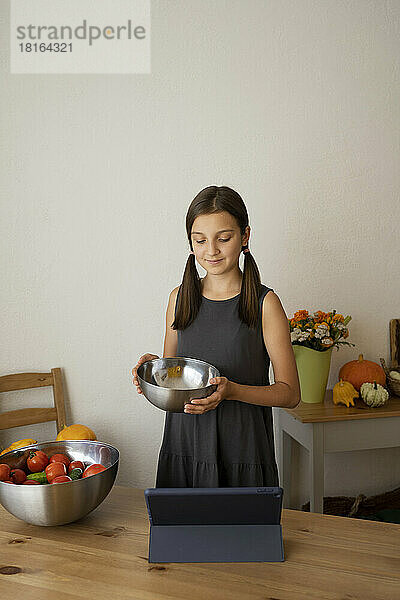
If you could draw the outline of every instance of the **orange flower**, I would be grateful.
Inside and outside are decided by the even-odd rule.
[[[294,313],[294,319],[297,321],[305,320],[308,318],[309,314],[310,313],[306,310],[300,310]]]
[[[333,317],[333,320],[336,321],[343,322],[344,320],[344,319],[343,315],[339,314],[335,314]]]
[[[321,322],[327,317],[327,313],[323,313],[325,312],[319,310],[314,313],[315,321],[317,322]]]

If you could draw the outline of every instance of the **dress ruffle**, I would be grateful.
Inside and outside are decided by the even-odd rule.
[[[234,463],[230,464],[194,461],[191,456],[185,456],[161,451],[159,457],[159,466],[156,483],[156,487],[171,487],[171,481],[175,482],[173,487],[251,487],[258,486],[267,487],[280,485],[276,465],[240,463]]]

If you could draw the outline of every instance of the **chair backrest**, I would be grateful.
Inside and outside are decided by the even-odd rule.
[[[0,376],[0,392],[13,391],[41,387],[52,386],[53,390],[54,407],[37,408],[26,408],[0,413],[0,430],[39,423],[52,421],[56,421],[57,433],[66,425],[65,409],[63,387],[62,373],[60,368],[53,368],[50,373],[19,373]]]

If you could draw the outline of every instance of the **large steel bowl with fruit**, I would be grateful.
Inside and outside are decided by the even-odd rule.
[[[119,451],[114,447],[104,442],[84,440],[70,440],[38,443],[11,451],[0,456],[0,502],[5,509],[18,518],[28,523],[43,526],[52,526],[66,524],[80,519],[99,506],[111,490],[117,474],[119,461]]]

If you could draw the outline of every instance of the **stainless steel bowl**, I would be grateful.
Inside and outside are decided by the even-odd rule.
[[[14,485],[0,482],[0,502],[7,511],[25,522],[36,525],[45,526],[61,525],[75,521],[83,517],[100,505],[112,488],[118,470],[119,458],[119,451],[114,447],[104,442],[80,440],[44,442],[36,444],[12,451],[0,456],[0,463],[5,463],[14,468],[22,468],[28,473],[26,466],[26,459],[31,449],[38,449],[43,451],[49,456],[58,453],[65,453],[72,460],[81,460],[86,467],[97,462],[108,468],[95,475],[70,482],[44,485]]]
[[[140,387],[144,395],[151,404],[165,411],[172,412],[184,412],[184,405],[190,402],[190,398],[203,398],[209,396],[217,389],[217,385],[209,383],[210,378],[221,376],[216,367],[204,361],[184,357],[174,357],[149,360],[138,367],[137,374]],[[167,369],[176,368],[175,377]]]

